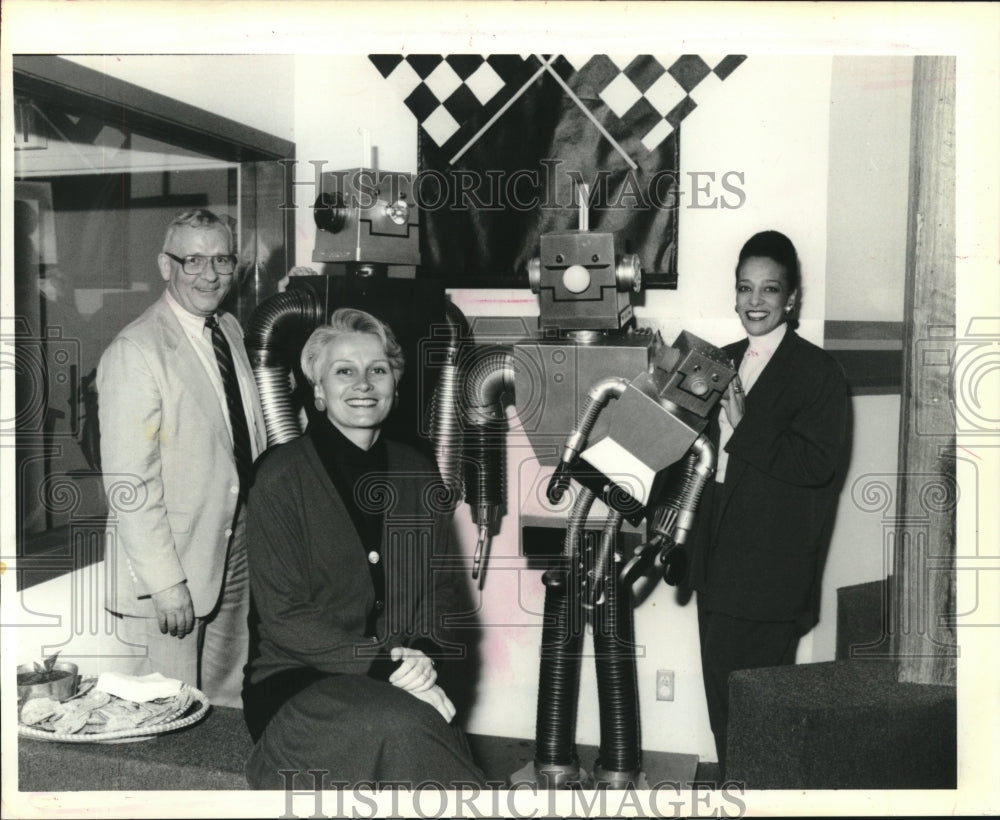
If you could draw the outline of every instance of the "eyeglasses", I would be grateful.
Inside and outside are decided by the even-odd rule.
[[[193,254],[180,257],[168,252],[163,253],[181,265],[184,272],[192,276],[202,274],[205,270],[207,264],[210,260],[215,274],[222,276],[232,275],[236,267],[237,259],[236,255],[219,255],[209,256]]]

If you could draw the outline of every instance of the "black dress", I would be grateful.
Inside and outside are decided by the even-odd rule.
[[[253,606],[251,655],[244,690],[245,717],[256,743],[245,769],[251,788],[314,788],[314,771],[322,771],[326,786],[353,786],[359,783],[435,783],[447,788],[463,783],[483,783],[483,774],[470,758],[462,736],[433,707],[386,681],[395,666],[387,656],[393,646],[418,647],[436,659],[461,654],[461,647],[448,641],[440,616],[456,607],[458,578],[449,559],[449,513],[434,464],[410,447],[380,440],[368,451],[360,450],[325,419],[316,419],[301,438],[273,450],[260,462],[248,502],[248,549]],[[291,784],[279,771],[300,772]]]

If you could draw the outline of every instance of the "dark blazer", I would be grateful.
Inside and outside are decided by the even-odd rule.
[[[441,615],[456,612],[459,585],[450,533],[450,508],[439,503],[437,467],[414,449],[396,442],[387,442],[387,474],[363,485],[364,505],[384,511],[382,558],[386,574],[386,607],[377,618],[377,638],[365,637],[366,625],[377,599],[368,564],[367,551],[308,434],[273,449],[260,461],[248,501],[248,556],[251,590],[259,620],[259,645],[249,669],[252,684],[284,670],[307,667],[329,674],[367,674],[380,649],[412,644],[421,637],[445,645]]]
[[[847,455],[848,388],[840,366],[828,354],[789,329],[746,399],[746,413],[726,446],[729,457],[723,486],[715,485],[700,508],[689,543],[692,549],[691,585],[701,593],[703,607],[736,617],[767,621],[799,621],[805,630],[816,622],[820,578]],[[736,362],[741,360],[749,344],[746,339],[723,348]],[[715,446],[719,444],[718,407],[708,430]]]
[[[384,513],[381,554],[386,576],[384,608],[378,608],[374,636],[365,637],[370,615],[376,609],[376,590],[367,564],[371,545],[365,546],[308,433],[267,453],[259,462],[248,501],[248,561],[252,598],[250,658],[244,680],[244,717],[255,742],[281,705],[307,686],[328,675],[355,674],[385,681],[396,666],[386,657],[394,646],[411,646],[430,653],[439,649],[454,655],[462,648],[448,641],[442,618],[456,611],[459,582],[450,535],[451,511],[433,463],[409,446],[387,440],[387,473],[362,481],[360,506]]]

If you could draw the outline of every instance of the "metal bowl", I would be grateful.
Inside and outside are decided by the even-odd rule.
[[[17,693],[19,705],[30,699],[46,697],[61,701],[73,696],[78,690],[80,678],[77,665],[69,662],[58,661],[52,666],[52,670],[69,673],[64,676],[51,681],[24,684],[20,683],[21,675],[37,673],[34,664],[22,664],[17,667],[18,679]]]

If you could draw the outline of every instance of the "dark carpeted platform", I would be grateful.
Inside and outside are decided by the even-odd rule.
[[[734,672],[730,679],[731,708],[726,779],[742,782],[750,789],[938,789],[956,787],[956,700],[954,687],[896,682],[892,660],[852,660]]]
[[[197,725],[141,742],[106,744],[53,743],[23,738],[19,739],[19,787],[22,792],[51,791],[181,790],[239,790],[247,788],[242,766],[252,747],[240,710],[213,706],[206,718]],[[534,742],[530,740],[469,734],[469,748],[490,781],[505,781],[533,757]],[[668,783],[686,784],[694,779],[698,760],[696,755],[648,752],[644,756],[644,771],[649,784]],[[589,770],[597,754],[596,747],[582,745],[579,749],[581,763]]]
[[[54,743],[19,737],[19,786],[21,791],[191,790],[247,789],[242,766],[252,747],[240,709],[213,706],[204,720],[193,726],[138,742],[99,744]]]
[[[856,654],[859,659],[874,648],[883,646],[891,622],[888,589],[885,579],[871,582],[838,588],[837,595],[836,660],[849,660]]]

